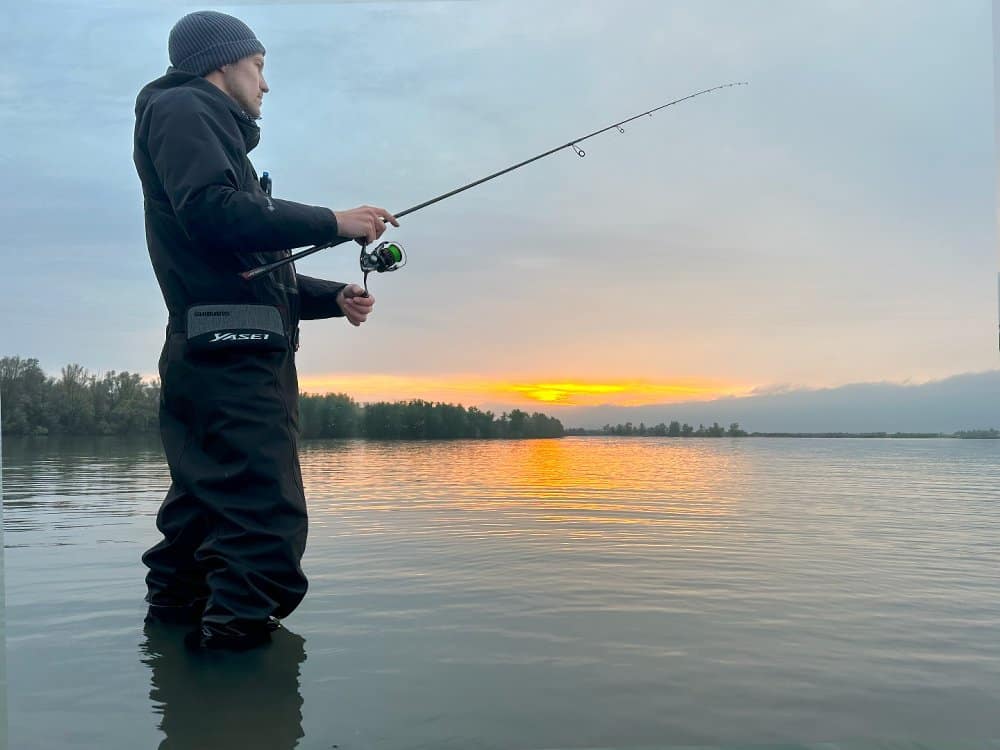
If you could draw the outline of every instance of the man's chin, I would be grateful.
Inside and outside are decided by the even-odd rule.
[[[257,100],[239,102],[243,111],[254,119],[259,119],[261,116],[261,102]]]

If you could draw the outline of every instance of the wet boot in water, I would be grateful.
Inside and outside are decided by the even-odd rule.
[[[198,625],[207,600],[202,600],[186,604],[168,603],[150,603],[144,621],[148,623],[161,623],[179,625]]]
[[[273,616],[262,622],[239,622],[222,625],[215,623],[202,623],[199,629],[186,634],[184,641],[188,648],[196,650],[217,650],[244,651],[270,643],[271,633],[281,627],[279,620]]]

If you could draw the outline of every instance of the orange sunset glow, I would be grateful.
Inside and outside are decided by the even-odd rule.
[[[518,405],[583,406],[600,405],[635,406],[686,401],[709,400],[726,396],[747,395],[753,387],[709,381],[694,381],[653,382],[642,380],[603,382],[554,379],[524,380],[503,380],[469,376],[408,376],[373,374],[300,376],[300,390],[307,393],[343,393],[360,402],[393,401],[416,399],[462,404],[468,406],[486,403],[508,403]]]

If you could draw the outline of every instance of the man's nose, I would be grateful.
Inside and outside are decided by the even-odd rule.
[[[261,91],[265,93],[269,92],[269,87],[266,82],[262,77],[261,80],[261,84],[260,82]]]

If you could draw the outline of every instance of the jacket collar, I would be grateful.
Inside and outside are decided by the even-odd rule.
[[[243,110],[234,99],[210,82],[199,76],[193,76],[184,84],[206,92],[226,105],[232,114],[239,127],[245,143],[247,154],[258,145],[260,138],[260,129],[253,117]],[[176,68],[170,67],[167,71],[167,75],[180,72]]]

